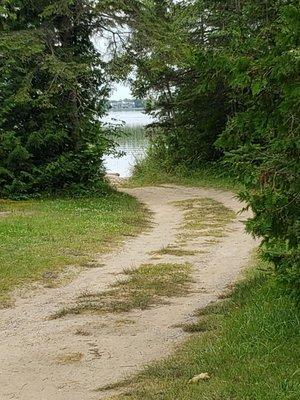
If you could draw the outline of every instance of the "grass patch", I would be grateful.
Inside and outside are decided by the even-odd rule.
[[[197,255],[198,251],[188,250],[177,248],[171,246],[167,246],[160,249],[161,250],[151,252],[151,254],[156,255],[169,255],[181,257]]]
[[[175,206],[176,205],[185,211],[184,220],[184,229],[194,229],[221,228],[225,225],[233,220],[236,216],[234,212],[226,207],[221,203],[213,199],[209,198],[201,198],[199,199],[192,199],[176,202],[175,201]]]
[[[147,212],[135,199],[127,195],[118,193],[114,193],[100,198],[52,199],[19,201],[0,201],[0,212],[10,212],[0,220],[0,302],[8,298],[9,291],[18,285],[36,280],[40,280],[48,285],[66,265],[82,265],[90,261],[93,255],[102,253],[109,250],[126,236],[138,234],[146,224]]]
[[[166,264],[145,264],[136,269],[124,270],[127,279],[119,281],[112,285],[110,289],[104,292],[97,294],[84,294],[78,299],[78,303],[75,307],[67,309],[63,309],[52,317],[57,318],[70,314],[78,314],[87,312],[106,313],[114,313],[127,312],[134,309],[146,309],[154,305],[160,304],[164,303],[166,298],[175,297],[183,295],[189,291],[191,280],[191,274],[192,268],[190,264]]]
[[[235,219],[236,215],[234,212],[226,207],[221,203],[213,199],[207,198],[202,198],[198,199],[190,199],[173,203],[184,211],[184,221],[182,227],[181,226],[182,231],[179,235],[179,238],[184,241],[188,239],[195,239],[201,237],[210,237],[215,238],[224,237],[226,233],[224,227],[229,223]]]
[[[190,333],[194,333],[205,332],[213,330],[218,326],[218,315],[216,314],[215,313],[216,317],[215,318],[211,318],[211,316],[207,317],[207,318],[203,316],[204,317],[198,318],[197,322],[189,323],[181,325],[182,329],[186,332]]]
[[[121,381],[118,381],[114,383],[105,385],[96,389],[95,388],[95,392],[107,392],[115,390],[120,390],[118,389],[124,388],[131,384],[131,379],[129,378],[130,379],[125,379]]]
[[[282,292],[274,282],[273,277],[263,272],[255,271],[236,286],[230,299],[210,306],[199,313],[199,331],[205,324],[214,328],[203,333],[194,333],[181,348],[179,351],[165,361],[150,366],[127,386],[126,394],[114,397],[119,400],[200,400],[295,400],[299,398],[300,390],[300,334],[299,311],[288,296]],[[201,373],[208,373],[211,379],[193,384],[188,384],[189,379]],[[192,331],[197,332],[196,325]]]
[[[158,162],[157,157],[148,156],[136,164],[133,175],[126,184],[126,186],[134,187],[141,186],[149,186],[163,184],[172,184],[197,187],[211,187],[230,190],[237,190],[241,188],[234,177],[229,176],[228,173],[224,173],[224,169],[217,165],[204,165],[196,170],[190,170],[183,166],[179,166],[171,171],[168,171]]]
[[[224,237],[226,236],[224,231],[216,230],[206,230],[208,231],[203,231],[199,232],[199,236],[203,237],[207,236],[209,237],[213,237],[217,238]]]

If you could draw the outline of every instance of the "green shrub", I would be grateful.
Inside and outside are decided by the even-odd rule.
[[[59,2],[46,0],[41,2],[19,1],[13,2],[5,1],[0,14],[0,88],[0,196],[17,198],[36,195],[46,192],[77,191],[88,190],[100,185],[104,189],[103,178],[102,157],[109,143],[105,137],[99,121],[106,108],[106,99],[108,92],[103,74],[102,62],[94,47],[91,37],[94,27],[93,19],[96,15],[87,0],[80,2],[81,6],[77,7],[75,1],[64,0]]]

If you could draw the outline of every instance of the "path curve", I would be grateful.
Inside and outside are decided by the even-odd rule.
[[[251,252],[258,244],[244,232],[243,220],[247,218],[247,214],[239,215],[231,225],[231,232],[219,244],[212,246],[209,254],[200,254],[187,258],[196,268],[193,291],[189,295],[171,300],[170,304],[156,307],[147,310],[130,312],[123,315],[91,315],[67,316],[61,319],[49,320],[49,316],[72,303],[84,291],[102,291],[115,281],[124,268],[138,267],[144,263],[155,263],[149,253],[175,242],[183,216],[182,212],[171,202],[188,199],[208,197],[221,202],[227,207],[237,212],[241,209],[241,205],[231,192],[219,190],[171,186],[167,186],[126,189],[127,193],[135,196],[153,212],[153,227],[147,232],[127,241],[121,249],[101,257],[99,262],[105,264],[103,267],[84,270],[71,283],[59,288],[40,288],[16,300],[15,308],[0,311],[0,400],[98,400],[108,395],[95,392],[96,388],[115,382],[138,370],[148,363],[170,353],[174,348],[186,335],[178,325],[191,320],[194,311],[216,299],[226,286],[234,281],[242,268],[247,264]],[[83,354],[82,360],[68,364],[57,363],[58,357],[70,354]],[[163,262],[174,262],[174,256],[164,256]],[[89,335],[84,337],[75,333],[81,330],[87,331]]]

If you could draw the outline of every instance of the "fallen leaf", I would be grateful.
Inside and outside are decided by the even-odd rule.
[[[200,374],[195,376],[191,379],[190,379],[188,383],[190,384],[197,383],[200,381],[206,381],[210,379],[210,377],[208,373],[202,373]]]

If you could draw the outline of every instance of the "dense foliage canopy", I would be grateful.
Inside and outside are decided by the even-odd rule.
[[[24,0],[4,0],[0,9],[0,89],[0,195],[13,197],[36,194],[43,192],[56,192],[62,190],[82,191],[99,184],[102,172],[101,159],[107,144],[98,119],[103,115],[108,91],[106,80],[103,74],[103,63],[92,42],[92,36],[99,22],[99,13],[88,0],[44,0],[40,1]]]
[[[231,171],[245,187],[240,195],[254,211],[254,218],[247,223],[248,230],[264,239],[264,254],[274,262],[279,276],[299,296],[300,292],[299,217],[299,149],[300,145],[299,126],[299,14],[298,1],[292,0],[211,0],[175,1],[152,2],[151,7],[134,21],[131,45],[128,55],[135,67],[137,78],[134,83],[135,93],[149,98],[149,110],[159,117],[158,132],[154,146],[155,156],[159,155],[164,167],[173,168],[181,163],[191,168],[203,167],[206,162],[218,161],[224,170]]]

